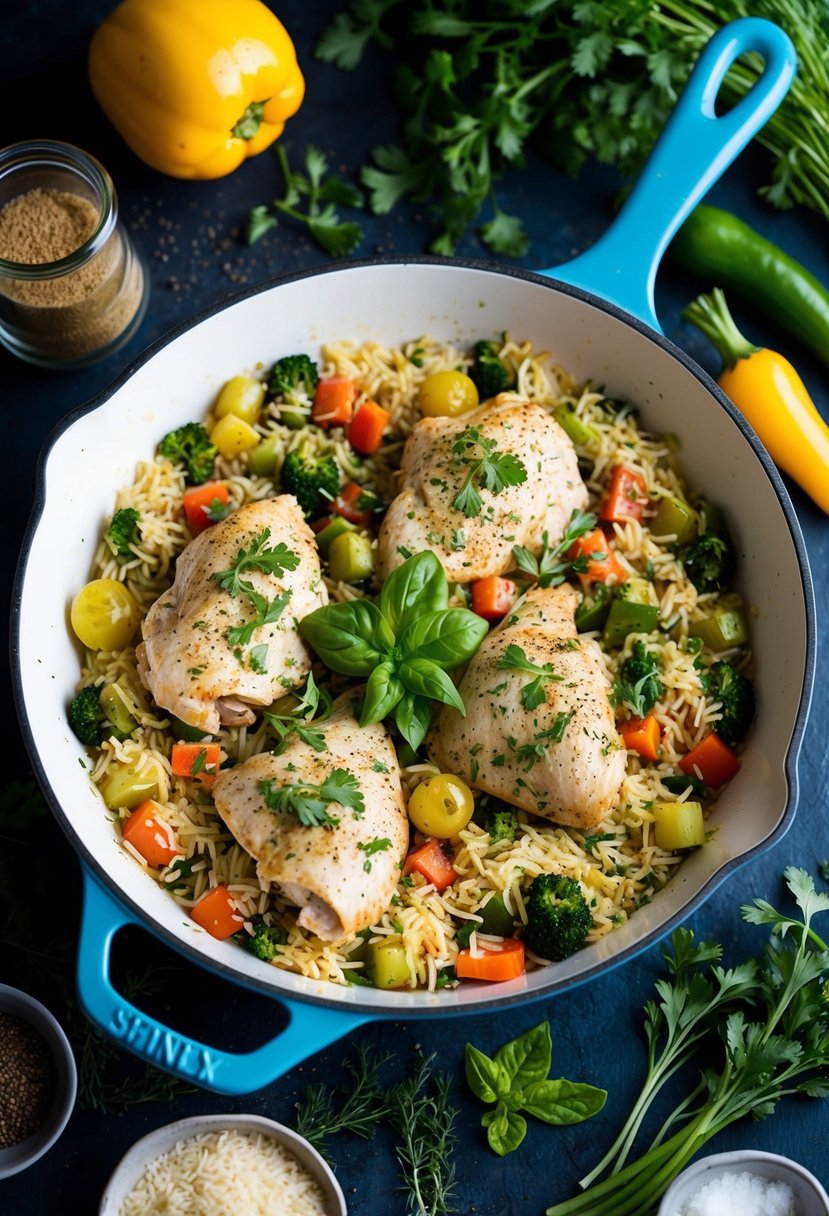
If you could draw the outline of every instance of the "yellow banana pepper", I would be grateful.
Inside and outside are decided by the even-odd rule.
[[[260,0],[124,0],[94,33],[89,52],[89,78],[97,101],[134,153],[153,168],[178,178],[211,179],[231,173],[242,161],[263,151],[283,132],[285,121],[298,110],[304,95],[304,82],[289,35],[278,19]]]

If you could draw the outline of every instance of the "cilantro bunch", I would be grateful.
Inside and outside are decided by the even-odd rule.
[[[772,156],[771,181],[760,191],[778,208],[802,202],[829,218],[829,149],[825,100],[829,92],[829,11],[824,0],[653,0],[421,0],[406,6],[399,0],[354,0],[324,32],[317,47],[318,57],[348,71],[357,67],[371,41],[405,58],[399,70],[397,94],[403,136],[400,144],[375,148],[362,174],[372,212],[385,215],[403,198],[433,203],[439,227],[431,250],[449,256],[469,227],[486,217],[479,234],[495,253],[521,257],[530,244],[520,216],[505,213],[495,190],[499,180],[524,168],[531,140],[556,163],[574,176],[589,157],[618,167],[624,174],[638,171],[653,146],[703,46],[722,24],[743,16],[765,16],[783,27],[795,42],[800,68],[787,97],[757,137]],[[752,55],[730,69],[722,91],[723,104],[732,105],[750,90],[762,69],[759,57]]]

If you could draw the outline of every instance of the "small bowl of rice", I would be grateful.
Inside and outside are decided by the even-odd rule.
[[[663,1197],[657,1216],[829,1216],[829,1196],[817,1178],[796,1161],[776,1154],[751,1150],[741,1150],[707,1156],[693,1163],[678,1176]]]
[[[99,1216],[213,1216],[218,1212],[242,1213],[246,1216],[346,1216],[347,1210],[343,1192],[330,1167],[308,1141],[289,1128],[267,1118],[253,1115],[213,1115],[185,1119],[163,1126],[139,1140],[123,1158],[108,1182],[98,1210]]]

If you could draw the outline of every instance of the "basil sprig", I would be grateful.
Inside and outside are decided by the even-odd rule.
[[[368,598],[326,605],[304,617],[298,626],[302,636],[332,671],[368,680],[360,722],[364,727],[392,715],[399,731],[414,749],[420,746],[429,726],[432,701],[444,703],[465,714],[463,701],[448,673],[471,659],[489,629],[485,621],[467,609],[448,608],[448,586],[444,569],[433,552],[425,551],[406,560],[386,580],[377,605]]]
[[[501,1047],[492,1059],[470,1044],[466,1045],[465,1069],[467,1082],[475,1095],[487,1104],[496,1104],[481,1117],[490,1146],[500,1157],[515,1150],[525,1138],[527,1122],[519,1112],[523,1111],[549,1124],[568,1125],[582,1122],[602,1109],[607,1095],[605,1090],[562,1078],[554,1080],[548,1079],[552,1058],[552,1043],[549,1024],[544,1022]]]

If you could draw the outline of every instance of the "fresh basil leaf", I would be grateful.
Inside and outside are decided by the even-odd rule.
[[[467,1043],[465,1051],[465,1072],[467,1083],[474,1094],[484,1102],[493,1103],[506,1096],[510,1087],[510,1080],[503,1067],[471,1044]]]
[[[437,663],[444,668],[453,669],[468,661],[474,655],[489,630],[487,622],[467,609],[459,608],[428,613],[420,617],[410,625],[399,638],[399,647],[406,659],[427,659]]]
[[[399,665],[398,674],[406,689],[414,694],[444,703],[453,707],[465,716],[465,709],[463,701],[451,678],[435,663],[427,659],[415,658],[403,660]]]
[[[388,660],[379,664],[370,675],[366,685],[366,692],[360,722],[361,727],[370,725],[384,719],[399,702],[405,691],[403,685],[395,674],[394,664]]]
[[[431,700],[406,691],[395,709],[395,723],[398,729],[411,748],[415,751],[420,747],[431,724]]]
[[[496,1052],[495,1059],[503,1068],[510,1080],[510,1086],[513,1091],[522,1090],[547,1078],[550,1070],[552,1058],[552,1042],[549,1024],[546,1021],[505,1044]]]
[[[558,1125],[569,1125],[579,1123],[596,1114],[605,1105],[607,1091],[588,1084],[576,1083],[562,1078],[555,1080],[541,1080],[524,1089],[522,1109],[549,1124]]]
[[[431,551],[424,551],[409,558],[390,575],[383,586],[380,598],[380,610],[395,636],[399,637],[412,622],[425,614],[446,609],[448,604],[448,586],[445,573],[437,557]]]
[[[394,644],[394,638],[379,609],[369,599],[358,600],[326,605],[305,616],[299,623],[299,631],[304,640],[309,643],[330,669],[344,675],[367,676],[384,660]]]
[[[499,1102],[495,1110],[486,1112],[482,1119],[482,1124],[487,1130],[488,1143],[495,1153],[502,1157],[518,1148],[526,1135],[527,1125],[523,1117],[515,1112],[508,1109],[505,1103]]]

